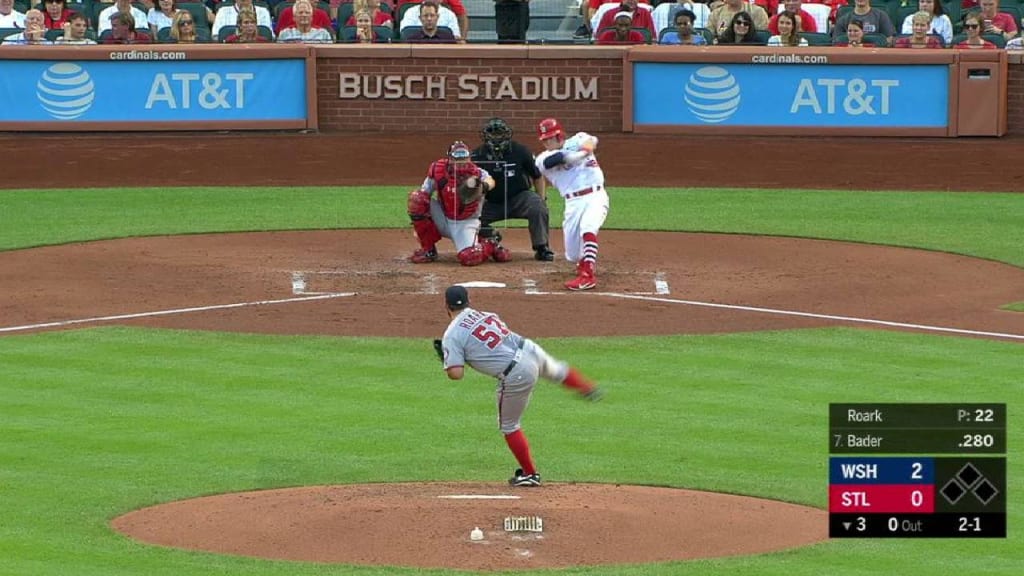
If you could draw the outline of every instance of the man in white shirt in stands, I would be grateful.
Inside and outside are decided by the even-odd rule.
[[[25,14],[24,14],[13,9],[14,0],[0,0],[0,28],[25,28]]]
[[[133,6],[131,0],[117,0],[113,5],[101,11],[98,18],[98,28],[97,33],[101,34],[106,31],[111,29],[111,18],[121,12],[129,12],[133,16],[135,23],[135,29],[148,33],[150,32],[148,25],[148,16],[145,12]]]
[[[438,19],[437,26],[450,28],[458,42],[464,40],[455,12],[444,6],[440,6],[440,10]],[[421,22],[419,16],[421,3],[406,10],[399,25],[399,30],[411,26],[421,26]]]
[[[245,8],[254,9],[256,14],[258,26],[264,26],[273,30],[273,22],[269,11],[266,7],[260,6],[254,6],[253,0],[236,0],[232,5],[223,5],[222,3],[216,13],[211,32],[213,37],[216,39],[221,28],[225,26],[235,26],[239,9]]]

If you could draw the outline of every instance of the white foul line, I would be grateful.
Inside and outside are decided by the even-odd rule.
[[[705,302],[649,296],[648,295],[604,292],[588,292],[592,296],[604,296],[627,299],[735,310],[832,320],[845,322],[878,325],[918,330],[979,336],[1024,340],[1024,335],[982,331],[881,320],[787,310]],[[582,294],[578,292],[560,292],[538,291],[529,293],[531,295],[549,295],[566,296]]]
[[[258,306],[301,302],[328,299],[341,297],[354,296],[354,292],[347,293],[336,293],[275,300],[267,300],[175,309],[137,313],[77,319],[8,327],[0,327],[0,333],[22,331],[100,322],[122,320],[196,312]]]
[[[471,494],[459,494],[455,495],[441,495],[436,498],[443,499],[477,500],[485,500],[489,499],[500,500],[509,500],[520,499],[520,496],[512,495],[493,495]]]
[[[1024,335],[982,331],[907,323],[863,318],[766,308],[738,305],[723,304],[657,297],[618,293],[602,293],[594,294],[620,298],[631,299],[717,308],[813,318],[904,328],[979,336],[997,337],[1024,340]]]

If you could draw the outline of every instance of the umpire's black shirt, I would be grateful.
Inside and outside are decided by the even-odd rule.
[[[472,154],[473,161],[482,168],[488,171],[496,182],[495,188],[486,194],[486,202],[505,203],[506,184],[508,199],[530,189],[534,180],[542,175],[535,164],[534,157],[530,150],[520,143],[512,140],[503,157],[493,157],[491,147],[485,144],[475,149]]]

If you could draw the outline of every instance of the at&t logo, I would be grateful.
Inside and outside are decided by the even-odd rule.
[[[739,108],[741,100],[740,87],[735,78],[724,68],[717,66],[704,66],[695,71],[690,77],[685,87],[684,99],[691,113],[703,122],[708,123],[720,123],[732,116]]]
[[[41,106],[51,116],[59,120],[70,120],[80,117],[88,111],[95,99],[95,87],[88,73],[76,64],[65,62],[52,65],[44,72],[37,83],[37,97]]]

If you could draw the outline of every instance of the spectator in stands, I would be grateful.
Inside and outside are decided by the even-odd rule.
[[[178,9],[177,0],[157,0],[156,4],[148,10],[147,20],[151,33],[155,37],[161,28],[171,28],[173,24],[173,18]]]
[[[619,14],[625,12],[630,14],[632,18],[631,28],[646,28],[652,38],[657,37],[658,32],[655,28],[651,12],[647,9],[638,7],[638,0],[621,0],[620,7],[616,10],[610,10],[603,15],[597,27],[597,32],[599,36],[604,30],[616,28],[615,21]]]
[[[268,42],[269,40],[258,32],[258,18],[256,12],[251,9],[243,9],[238,12],[236,23],[236,31],[225,39],[225,43],[253,43]]]
[[[364,9],[355,12],[350,20],[354,19],[356,29],[354,38],[351,42],[360,43],[372,43],[378,40],[373,28],[373,20],[370,11]]]
[[[995,44],[981,37],[983,26],[983,17],[978,13],[969,13],[964,20],[963,29],[967,35],[966,39],[955,46],[959,49],[998,49]]]
[[[733,16],[730,24],[722,34],[718,36],[716,44],[720,45],[759,44],[752,17],[746,12],[741,11]]]
[[[942,41],[937,37],[929,34],[931,21],[931,13],[921,10],[913,14],[912,27],[912,34],[908,36],[904,36],[897,38],[894,44],[894,48],[942,48]]]
[[[1024,49],[1024,36],[1017,36],[1006,43],[1005,48],[1007,50],[1020,50]]]
[[[937,0],[919,0],[918,4],[919,10],[927,12],[931,15],[930,28],[930,33],[941,36],[947,45],[951,43],[953,36],[953,27],[950,18],[944,13],[944,9],[941,1]],[[913,20],[914,14],[910,14],[903,20],[900,31],[904,34],[909,34],[913,33]]]
[[[63,29],[65,24],[74,12],[66,7],[66,0],[44,0],[43,4],[44,10],[44,25],[47,30]]]
[[[800,15],[787,10],[779,14],[777,18],[775,19],[779,32],[768,39],[767,45],[770,46],[788,47],[805,46],[809,45],[808,41],[800,35],[801,30],[800,26],[802,21]]]
[[[785,12],[789,12],[798,15],[800,31],[814,33],[818,32],[817,24],[813,16],[802,8],[802,0],[784,0],[784,4]],[[771,16],[768,25],[768,29],[771,34],[776,35],[781,34],[777,25],[777,21],[781,13]]]
[[[529,0],[494,0],[496,32],[499,43],[522,43],[526,41],[530,17],[530,11]]]
[[[847,26],[847,42],[834,43],[834,46],[843,47],[859,48],[864,47],[874,47],[873,43],[864,42],[864,22],[858,19],[851,19]]]
[[[890,18],[885,11],[871,7],[870,0],[854,0],[854,8],[838,19],[833,29],[833,39],[847,33],[847,27],[850,21],[856,18],[863,23],[863,31],[867,34],[876,33],[887,37],[887,42],[891,45],[895,30]]]
[[[468,37],[469,25],[468,14],[462,0],[441,0],[440,3],[442,9],[439,21],[439,26],[447,26],[452,30],[456,37],[457,41],[464,42]],[[455,19],[455,25],[450,24],[446,24],[447,20],[445,13],[446,10],[452,13]],[[411,3],[421,3],[426,0],[399,0],[398,7]],[[416,14],[410,24],[400,24],[400,28],[408,25],[416,25],[416,18],[418,18],[418,14]],[[407,11],[405,15],[407,17],[410,12],[417,11],[414,8]]]
[[[277,41],[283,43],[333,43],[334,39],[330,31],[322,28],[313,27],[313,8],[310,0],[299,0],[293,5],[294,25],[280,31]]]
[[[134,29],[141,29],[144,31],[149,31],[147,14],[138,8],[133,6],[131,0],[116,0],[113,5],[104,9],[99,13],[98,20],[98,28],[97,33],[101,34],[112,27],[112,18],[115,14],[122,13],[130,13],[133,21]]]
[[[328,12],[321,8],[311,0],[311,5],[313,9],[312,27],[317,28],[321,28],[330,31],[333,36],[334,27],[330,16]],[[284,8],[279,14],[275,23],[275,32],[280,33],[281,30],[294,26],[295,22],[294,5]]]
[[[233,4],[220,6],[216,14],[211,32],[214,37],[218,37],[220,29],[224,26],[231,26],[236,24],[238,12],[243,9],[254,10],[257,16],[257,21],[259,26],[263,26],[273,29],[273,23],[269,10],[265,7],[261,6],[254,6],[253,0],[236,0]]]
[[[596,43],[602,45],[635,44],[642,44],[646,43],[646,38],[642,32],[632,28],[632,13],[624,11],[614,14],[613,28],[603,28],[599,34]]]
[[[981,8],[980,15],[982,19],[982,34],[1001,34],[1007,41],[1017,35],[1018,27],[1014,19],[1009,13],[999,12],[999,0],[980,0],[979,4]]]
[[[124,12],[115,12],[110,19],[109,24],[111,33],[103,40],[103,44],[148,44],[152,42],[152,39],[147,32],[137,30],[135,18],[129,10]]]
[[[723,4],[712,11],[708,19],[707,26],[716,37],[721,38],[724,33],[732,30],[732,24],[739,13],[747,14],[747,19],[753,21],[753,28],[749,31],[752,35],[755,30],[767,30],[769,20],[767,14],[760,6],[740,0],[726,0]]]
[[[14,9],[14,0],[0,0],[0,28],[25,28],[25,14]]]
[[[187,11],[181,10],[174,15],[170,32],[170,36],[173,42],[178,43],[196,43],[198,40],[196,32],[196,26],[191,13]]]
[[[46,29],[44,23],[44,16],[43,12],[37,9],[30,9],[25,13],[24,24],[24,30],[20,33],[8,36],[3,40],[3,45],[48,45],[53,43],[45,38]]]
[[[407,40],[414,43],[452,43],[456,42],[456,38],[452,31],[441,28],[439,24],[439,6],[435,0],[425,0],[419,7],[419,17],[421,25],[420,29],[409,34]]]
[[[706,40],[702,34],[693,35],[696,16],[690,9],[681,9],[675,13],[674,20],[675,30],[666,32],[660,41],[660,44],[671,45],[706,45]]]
[[[449,28],[458,42],[466,36],[461,32],[460,23],[455,13],[451,10],[442,5],[436,0],[429,0],[438,6],[437,26]],[[421,26],[420,13],[426,1],[410,9],[406,10],[399,25],[399,30],[403,29],[410,26]]]
[[[96,41],[86,36],[89,24],[87,18],[82,14],[74,11],[63,26],[64,34],[56,39],[55,44],[62,45],[95,45]]]
[[[381,10],[381,0],[356,0],[353,5],[353,15],[343,24],[346,26],[357,26],[356,14],[361,11],[366,11],[370,14],[372,26],[384,26],[394,29],[394,19],[390,13]]]

